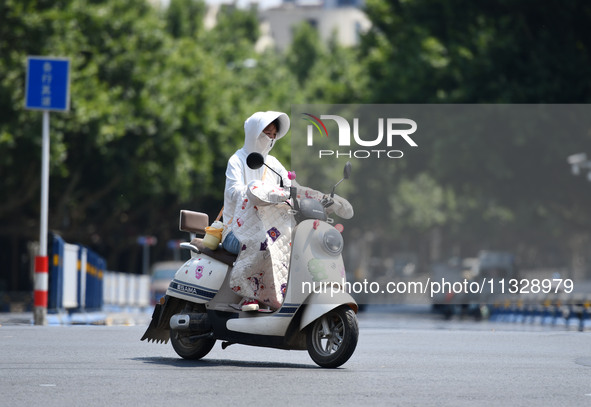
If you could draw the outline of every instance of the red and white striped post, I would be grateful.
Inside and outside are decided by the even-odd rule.
[[[39,254],[35,259],[34,303],[34,325],[47,325],[48,287],[48,261],[47,250],[48,216],[49,184],[49,111],[43,111],[42,151],[41,195],[40,233],[39,242]]]
[[[46,315],[48,303],[48,256],[36,256],[35,259],[34,306],[35,318],[35,325],[45,325],[47,322],[47,317]]]

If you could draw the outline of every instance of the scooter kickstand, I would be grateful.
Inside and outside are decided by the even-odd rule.
[[[232,342],[224,341],[226,342],[222,342],[221,346],[223,350],[224,350],[231,345],[235,344]]]

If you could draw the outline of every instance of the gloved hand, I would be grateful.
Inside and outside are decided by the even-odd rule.
[[[246,193],[249,200],[250,198],[253,204],[261,206],[281,203],[287,201],[289,198],[289,189],[279,187],[272,183],[266,183],[260,180],[254,180],[248,184]]]
[[[346,199],[339,196],[335,194],[331,199],[335,202],[327,208],[327,212],[330,213],[334,212],[338,216],[344,219],[349,219],[353,217],[354,211],[352,206]]]

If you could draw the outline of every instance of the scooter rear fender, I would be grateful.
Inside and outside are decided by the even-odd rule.
[[[300,330],[304,329],[314,321],[323,315],[336,308],[343,305],[348,305],[356,314],[358,311],[358,305],[351,295],[345,292],[336,292],[330,295],[323,293],[313,293],[308,296],[305,302],[306,306],[303,312],[300,324]]]
[[[166,295],[178,298],[195,303],[206,303],[212,300],[221,288],[229,268],[229,266],[204,254],[200,254],[191,258],[177,271],[167,290]]]

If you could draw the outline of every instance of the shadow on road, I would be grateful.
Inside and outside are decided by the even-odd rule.
[[[129,359],[150,364],[164,365],[174,367],[192,368],[199,367],[237,367],[277,369],[320,369],[318,366],[314,365],[272,362],[230,360],[226,359],[205,359],[193,361],[179,358],[153,357],[139,357]]]

